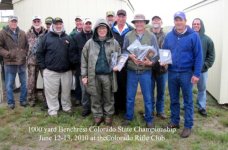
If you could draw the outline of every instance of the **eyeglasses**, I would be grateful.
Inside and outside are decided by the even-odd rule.
[[[193,25],[200,25],[200,23],[193,23]]]

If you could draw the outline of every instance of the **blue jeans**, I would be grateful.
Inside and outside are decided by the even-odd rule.
[[[164,108],[165,94],[166,82],[168,77],[168,73],[165,73],[157,76],[153,76],[152,74],[152,106],[154,111],[155,104],[156,102],[156,110],[157,114],[163,114],[164,112]],[[157,88],[156,99],[155,97],[155,84]]]
[[[26,102],[27,96],[26,78],[26,66],[24,65],[4,65],[5,74],[6,92],[7,97],[7,101],[9,105],[11,104],[15,104],[13,92],[15,83],[16,74],[18,73],[20,82],[21,83],[20,92],[20,103],[25,102]]]
[[[129,120],[133,120],[134,114],[134,109],[136,92],[137,92],[138,83],[140,83],[141,90],[143,95],[145,112],[145,120],[147,123],[151,123],[153,120],[151,113],[152,115],[152,104],[151,85],[151,71],[138,72],[130,70],[128,70],[127,73],[127,97],[126,110],[125,119]]]
[[[198,108],[199,110],[201,109],[205,109],[206,111],[206,98],[207,100],[206,93],[206,84],[208,76],[208,72],[203,72],[205,73],[201,73],[199,81],[197,85],[198,90],[197,101]]]
[[[191,82],[191,77],[192,79],[193,73],[191,72],[184,72],[180,73],[168,71],[168,85],[171,103],[170,102],[171,118],[171,123],[176,124],[174,125],[179,125],[180,119],[180,100],[179,102],[180,94],[180,90],[182,90],[183,97],[184,101],[184,112],[185,110],[184,117],[185,121],[184,122],[184,126],[185,128],[189,128],[191,129],[193,125],[194,110],[193,101],[192,88],[193,86]]]

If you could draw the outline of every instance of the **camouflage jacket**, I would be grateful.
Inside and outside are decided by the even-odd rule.
[[[36,33],[35,34],[34,29],[32,26],[27,33],[26,35],[28,40],[29,48],[27,58],[27,64],[30,65],[37,65],[36,58],[36,50],[37,52],[39,42],[41,37],[45,34],[46,30],[45,28],[41,27],[41,29],[40,33]]]

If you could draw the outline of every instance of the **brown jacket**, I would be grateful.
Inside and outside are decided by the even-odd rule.
[[[14,40],[10,30],[8,26],[7,26],[1,30],[0,33],[0,54],[3,58],[5,66],[6,65],[21,65],[26,63],[26,57],[28,50],[28,43],[25,32],[21,30],[18,28],[17,27],[16,32],[18,32],[18,38],[17,42],[15,41]]]

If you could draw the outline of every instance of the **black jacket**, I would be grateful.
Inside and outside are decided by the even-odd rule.
[[[37,55],[37,62],[41,69],[45,69],[46,68],[53,71],[60,72],[65,72],[69,70],[70,70],[69,51],[69,39],[68,35],[64,32],[60,35],[52,31],[51,31],[42,37],[41,42],[39,45],[36,55]]]
[[[92,37],[93,33],[94,32],[86,33],[83,31],[79,33],[74,35],[73,36],[70,43],[70,60],[72,64],[75,68],[80,68],[81,55],[82,51],[83,48],[86,42]]]
[[[130,31],[134,29],[133,27],[128,24],[125,24],[129,27],[123,31],[121,35],[120,35],[116,29],[114,27],[116,26],[117,22],[115,22],[112,27],[111,30],[114,37],[116,41],[117,40],[121,47],[122,49],[123,46],[124,38],[126,34]]]

